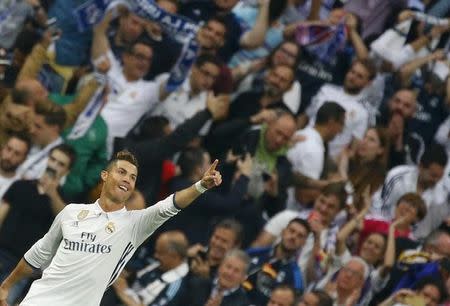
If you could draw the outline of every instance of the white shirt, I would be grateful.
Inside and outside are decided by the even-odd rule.
[[[72,306],[77,305],[90,306],[99,305],[104,292],[116,279],[137,248],[165,221],[179,212],[174,203],[174,194],[147,209],[128,211],[124,208],[114,212],[104,212],[97,202],[93,204],[69,204],[56,217],[48,233],[28,250],[23,258],[32,266],[38,268],[45,268],[42,278],[33,283],[26,297],[20,305],[25,306],[48,305]]]
[[[101,111],[101,115],[107,124],[108,130],[107,146],[109,155],[111,155],[113,148],[113,142],[115,137],[124,137],[146,112],[150,111],[159,101],[159,84],[152,81],[146,81],[142,79],[135,81],[127,81],[123,73],[123,68],[110,51],[106,54],[111,63],[111,67],[107,74],[110,91],[108,95],[107,102]]]
[[[371,210],[371,215],[378,216],[390,220],[394,217],[395,208],[398,201],[404,194],[411,192],[417,192],[417,185],[419,170],[417,166],[401,165],[390,170],[387,175],[382,188],[374,194]],[[445,202],[447,194],[444,191],[444,185],[441,181],[433,187],[424,191],[421,195],[428,208],[432,205],[440,205]]]
[[[192,91],[190,83],[190,77],[188,77],[178,89],[170,94],[165,100],[157,105],[154,110],[151,111],[152,115],[158,115],[163,116],[168,119],[173,129],[193,116],[198,112],[203,110],[206,108],[207,92],[203,91],[196,95],[191,97],[190,95]],[[157,82],[161,83],[169,78],[169,74],[165,73],[157,78]],[[206,125],[210,126],[210,123]]]
[[[59,137],[44,148],[40,148],[35,145],[31,148],[29,153],[26,159],[20,166],[17,170],[17,176],[23,179],[31,180],[40,178],[44,172],[47,166],[49,154],[52,149],[62,143],[63,143],[62,137]]]
[[[350,144],[353,138],[362,139],[368,127],[369,114],[363,105],[364,101],[364,94],[356,95],[351,95],[345,92],[343,88],[335,85],[325,84],[320,89],[318,93],[313,98],[310,106],[306,110],[306,115],[310,118],[309,125],[314,127],[317,110],[326,102],[335,102],[343,107],[346,112],[345,124],[342,133],[338,134],[333,140],[329,142],[329,154],[332,158],[336,158],[346,146]]]
[[[314,179],[319,179],[323,170],[324,164],[325,145],[321,136],[314,127],[308,127],[295,133],[296,136],[301,135],[305,137],[305,140],[297,143],[287,152],[287,159],[292,163],[293,170]]]

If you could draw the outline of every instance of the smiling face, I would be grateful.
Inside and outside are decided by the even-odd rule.
[[[115,203],[122,204],[130,197],[134,190],[137,177],[137,167],[131,163],[127,161],[123,160],[118,160],[109,167],[109,169],[101,172],[101,177],[104,183],[102,191],[109,199]]]

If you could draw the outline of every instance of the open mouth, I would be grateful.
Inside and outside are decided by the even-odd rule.
[[[125,192],[128,192],[128,187],[127,187],[123,185],[119,185],[119,189],[120,189]]]

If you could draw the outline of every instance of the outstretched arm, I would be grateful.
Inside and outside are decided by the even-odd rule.
[[[215,169],[218,163],[218,160],[215,160],[214,162],[206,172],[201,180],[195,184],[185,189],[175,193],[175,201],[176,205],[180,208],[185,208],[189,206],[193,201],[205,191],[221,184],[222,180],[220,172]]]

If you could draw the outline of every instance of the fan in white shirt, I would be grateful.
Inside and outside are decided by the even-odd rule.
[[[296,135],[302,136],[306,139],[298,143],[288,151],[287,156],[293,167],[293,170],[313,179],[318,179],[323,176],[324,168],[326,161],[325,156],[327,143],[332,140],[335,136],[341,132],[344,126],[345,118],[345,108],[334,102],[326,102],[318,110],[314,127],[308,127],[302,130],[297,131]]]
[[[203,54],[198,57],[192,68],[189,76],[179,88],[173,92],[169,94],[167,98],[161,103],[157,105],[155,109],[151,111],[152,115],[161,115],[168,119],[171,125],[174,129],[186,120],[190,118],[196,113],[206,108],[207,99],[214,97],[207,94],[211,90],[220,73],[221,65],[217,57],[213,55]],[[157,78],[162,81],[167,81],[169,74],[165,73]]]
[[[125,137],[127,134],[143,115],[154,108],[159,101],[162,101],[171,93],[165,90],[166,81],[160,84],[156,82],[143,80],[143,78],[148,72],[151,65],[153,54],[153,50],[149,42],[145,40],[138,40],[126,48],[122,54],[121,63],[112,53],[106,32],[113,17],[112,11],[108,11],[102,21],[95,27],[91,52],[91,57],[94,63],[102,61],[106,55],[110,62],[111,66],[107,74],[108,80],[109,92],[106,103],[101,112],[101,114],[107,125],[108,129],[107,148],[110,156],[113,151],[114,138],[119,137]]]
[[[445,169],[448,159],[447,155],[443,147],[437,144],[433,144],[427,148],[421,158],[419,166],[409,166],[405,165],[396,167],[389,171],[384,182],[382,189],[374,195],[374,203],[372,203],[371,214],[391,219],[398,199],[406,193],[415,192],[420,193],[426,203],[428,208],[432,205],[441,204],[447,200],[447,195],[444,191],[443,184],[438,183],[443,179]]]
[[[34,282],[21,305],[83,305],[90,306],[99,305],[105,289],[113,283],[135,251],[161,224],[184,208],[190,205],[201,193],[220,184],[222,180],[219,172],[215,170],[217,159],[205,173],[202,179],[190,187],[176,193],[150,207],[140,210],[128,211],[124,204],[134,191],[137,177],[137,162],[134,156],[126,151],[121,151],[101,174],[103,185],[99,200],[92,204],[68,204],[57,216],[47,234],[32,246],[10,275],[4,280],[0,287],[0,303],[5,303],[9,288],[25,277],[30,277],[34,269],[44,269],[42,278]]]
[[[0,151],[0,199],[1,199],[12,183],[18,178],[16,174],[17,169],[24,161],[27,156],[31,144],[29,138],[22,134],[12,134],[7,140],[3,146]]]
[[[369,113],[366,107],[365,95],[363,89],[370,85],[376,74],[375,68],[371,62],[364,60],[356,60],[352,65],[350,69],[345,76],[344,85],[341,87],[329,84],[323,85],[311,101],[311,105],[306,110],[306,117],[302,117],[305,123],[308,118],[311,126],[314,125],[318,109],[326,102],[331,101],[335,102],[342,106],[346,111],[346,117],[344,130],[333,139],[329,144],[329,151],[331,158],[336,158],[347,145],[351,144],[354,139],[362,139],[368,126]]]

